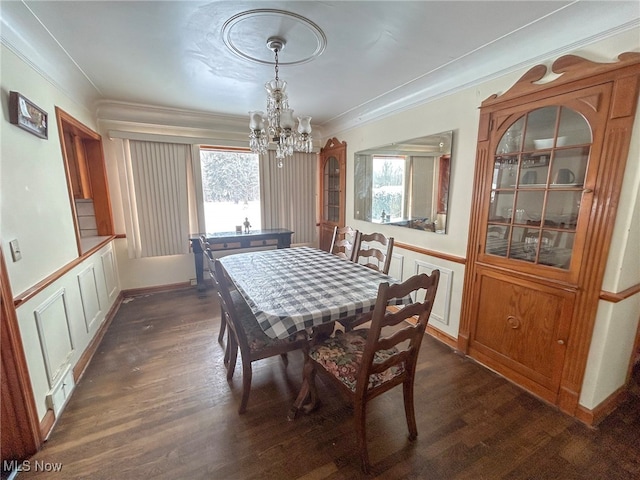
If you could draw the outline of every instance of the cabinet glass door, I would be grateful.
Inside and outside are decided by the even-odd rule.
[[[338,159],[334,156],[330,156],[325,163],[324,168],[324,188],[323,197],[324,201],[323,210],[323,216],[325,221],[338,223],[340,219],[340,165]]]
[[[511,125],[501,137],[494,154],[490,202],[485,249],[486,254],[568,270],[571,260],[581,201],[591,148],[592,138],[590,126],[582,115],[566,107],[549,106],[530,111]]]

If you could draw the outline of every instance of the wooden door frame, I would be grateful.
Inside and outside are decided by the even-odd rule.
[[[1,333],[2,382],[1,400],[2,406],[2,460],[4,469],[4,460],[12,460],[21,461],[36,453],[43,443],[36,406],[23,347],[15,308],[2,248],[0,246],[0,299]]]

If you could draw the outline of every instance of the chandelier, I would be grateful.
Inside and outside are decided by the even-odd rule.
[[[252,153],[265,154],[270,141],[276,145],[276,153],[277,165],[281,168],[286,157],[292,156],[295,151],[308,153],[312,151],[311,116],[297,117],[298,125],[296,129],[293,111],[289,106],[286,89],[287,83],[279,78],[278,54],[286,46],[286,41],[280,37],[270,37],[267,41],[267,47],[275,53],[275,78],[264,85],[267,91],[267,103],[266,118],[263,111],[250,111],[250,128],[249,143]]]

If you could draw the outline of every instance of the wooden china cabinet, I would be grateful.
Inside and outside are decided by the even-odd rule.
[[[335,225],[341,227],[345,225],[346,176],[346,142],[340,142],[335,138],[331,138],[321,150],[319,156],[319,170],[320,214],[319,223],[320,233],[319,248],[325,250],[329,250]]]
[[[460,350],[568,413],[576,416],[602,281],[606,264],[637,103],[640,72],[640,53],[625,53],[615,63],[596,63],[574,56],[563,56],[553,63],[552,72],[561,75],[553,81],[537,84],[548,72],[544,64],[532,68],[506,93],[488,98],[481,104],[472,213],[467,255],[459,345]]]

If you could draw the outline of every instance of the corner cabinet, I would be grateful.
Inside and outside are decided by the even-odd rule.
[[[552,71],[560,77],[546,83],[535,84],[547,74],[544,64],[532,68],[505,94],[488,98],[481,104],[472,213],[468,246],[459,341],[460,350],[571,415],[576,415],[603,277],[606,264],[637,103],[640,68],[640,54],[626,52],[614,63],[594,63],[575,56],[561,57],[552,64]]]
[[[344,227],[345,222],[346,178],[346,142],[339,142],[335,137],[328,140],[325,146],[321,149],[319,157],[319,168],[320,216],[319,220],[320,236],[319,247],[323,250],[329,250],[335,226]]]

